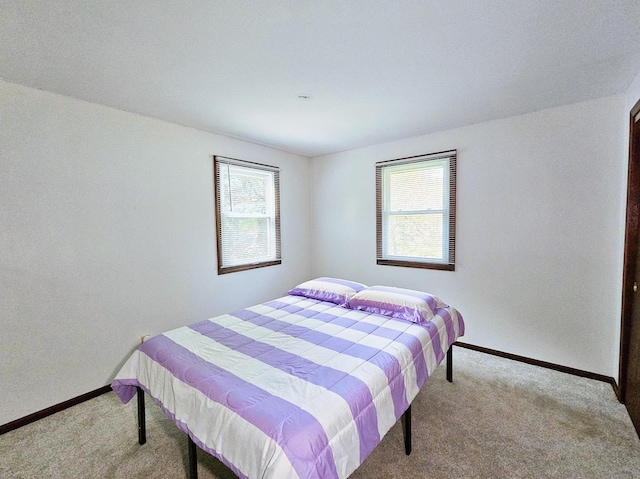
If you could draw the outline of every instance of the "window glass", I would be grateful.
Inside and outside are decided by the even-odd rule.
[[[279,201],[279,168],[216,156],[214,160],[214,165],[218,255],[218,268],[219,274],[277,264],[281,264]]]
[[[456,153],[452,151],[376,163],[377,264],[453,270],[455,255],[455,199]]]

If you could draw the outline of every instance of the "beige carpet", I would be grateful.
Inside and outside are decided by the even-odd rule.
[[[454,384],[445,381],[443,365],[439,368],[413,403],[413,453],[408,457],[404,453],[401,425],[396,424],[373,453],[351,477],[355,479],[434,478],[640,478],[640,442],[623,405],[617,402],[610,385],[532,366],[460,348],[454,348]],[[152,402],[147,402],[147,445],[137,445],[136,400],[123,406],[112,392],[19,429],[0,436],[0,478],[187,478],[187,437],[170,422]],[[199,451],[199,477],[223,479],[236,477],[211,456]]]

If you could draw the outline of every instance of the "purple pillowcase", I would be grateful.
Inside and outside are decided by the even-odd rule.
[[[414,290],[382,286],[373,286],[360,291],[348,300],[347,306],[352,309],[361,310],[371,313],[380,314],[421,324],[430,321],[435,314],[437,309],[446,305],[436,297],[428,293]]]
[[[345,306],[348,300],[358,292],[366,288],[366,285],[351,281],[327,277],[322,277],[299,284],[288,292],[289,295],[301,296],[313,299],[335,303],[341,306]]]

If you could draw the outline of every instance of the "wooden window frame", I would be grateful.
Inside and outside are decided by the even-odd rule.
[[[221,156],[213,156],[214,173],[213,174],[217,249],[218,275],[242,271],[282,264],[281,263],[280,202],[280,192],[279,167]],[[233,165],[255,170],[266,171],[273,173],[274,178],[275,238],[275,259],[263,261],[259,261],[236,265],[228,266],[223,266],[223,246],[221,201],[219,180],[220,168],[220,164],[229,165]]]
[[[451,271],[455,271],[455,243],[456,221],[456,187],[457,165],[457,149],[445,151],[378,162],[376,164],[376,260],[378,265],[386,265]],[[425,163],[448,158],[449,164],[449,194],[448,217],[448,259],[443,262],[406,260],[402,259],[392,259],[385,255],[383,249],[384,227],[383,220],[384,196],[383,177],[385,167],[405,165],[413,163]]]

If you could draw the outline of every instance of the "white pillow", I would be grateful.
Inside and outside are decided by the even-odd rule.
[[[331,302],[345,307],[348,300],[359,291],[364,289],[367,285],[351,281],[341,279],[326,277],[321,277],[299,284],[288,292],[289,295],[302,296],[313,299]]]
[[[362,290],[349,299],[347,307],[372,313],[384,315],[417,323],[425,323],[432,319],[438,308],[448,306],[436,297],[428,293],[414,290],[383,286],[373,286]]]

